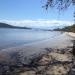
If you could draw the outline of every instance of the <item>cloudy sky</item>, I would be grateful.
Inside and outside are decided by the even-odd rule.
[[[41,7],[45,4],[46,0],[0,0],[0,22],[8,23],[9,24],[19,26],[35,27],[46,27],[44,28],[48,27],[47,28],[51,26],[67,25],[69,25],[73,23],[73,14],[74,8],[72,6],[68,9],[64,11],[58,12],[58,10],[51,8],[46,11],[44,8]]]

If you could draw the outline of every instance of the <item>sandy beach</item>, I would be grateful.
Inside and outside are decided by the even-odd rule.
[[[66,34],[70,36],[75,38],[75,33],[71,32],[66,32]]]

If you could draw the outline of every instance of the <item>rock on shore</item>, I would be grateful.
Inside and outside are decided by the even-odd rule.
[[[46,53],[43,54],[38,56],[38,57],[32,59],[30,63],[27,65],[23,63],[15,63],[14,61],[14,64],[10,62],[12,62],[11,60],[9,63],[10,58],[7,58],[6,60],[8,61],[5,61],[5,56],[3,54],[0,60],[1,61],[3,62],[0,62],[0,75],[75,75],[75,58],[72,53],[72,47],[68,47],[66,48],[62,49],[58,49],[52,48],[54,49],[49,48],[45,48],[46,52]]]
[[[75,75],[74,69],[75,69],[74,67],[75,63],[74,64],[75,61],[74,56],[72,54],[72,47],[68,47],[64,49],[55,49],[45,48],[48,50],[47,54],[43,55],[40,60],[39,60],[34,63],[36,66],[37,67],[33,67],[35,68],[28,70],[30,71],[24,71],[24,73],[19,74],[22,75]]]

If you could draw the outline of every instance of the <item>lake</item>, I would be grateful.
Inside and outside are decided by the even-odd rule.
[[[0,50],[0,55],[4,55],[4,59],[12,61],[13,60],[18,63],[18,62],[26,64],[30,63],[31,59],[36,57],[37,56],[41,53],[42,53],[46,52],[45,48],[58,48],[56,49],[61,48],[63,48],[68,46],[72,46],[72,44],[71,40],[73,40],[73,38],[72,38],[64,33],[65,32],[53,31],[49,31],[35,30],[19,29],[0,29],[0,46],[1,52]]]
[[[12,47],[25,44],[29,44],[34,42],[41,41],[49,39],[54,38],[62,34],[61,33],[61,32],[47,31],[38,30],[34,30],[20,29],[13,29],[7,28],[9,29],[2,29],[1,27],[0,32],[0,49],[11,47]]]

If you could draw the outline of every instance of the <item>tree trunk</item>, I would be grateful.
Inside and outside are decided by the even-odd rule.
[[[74,57],[75,55],[75,39],[73,42],[73,52],[72,50]]]

